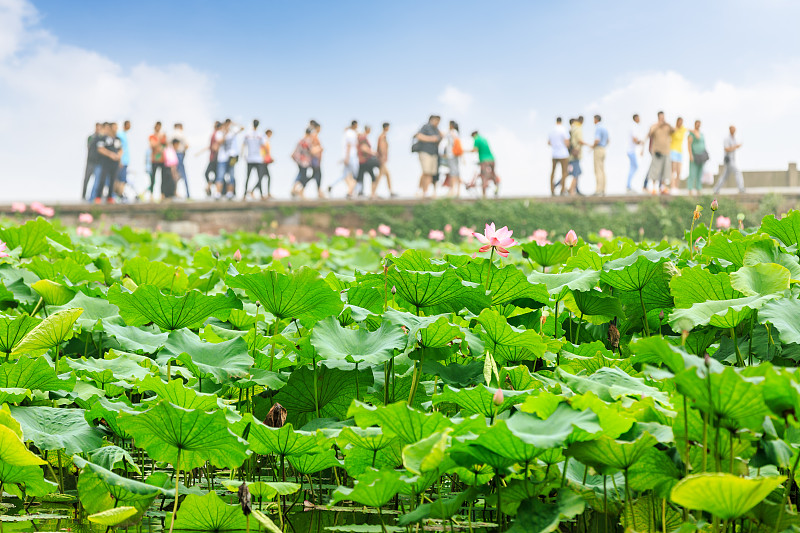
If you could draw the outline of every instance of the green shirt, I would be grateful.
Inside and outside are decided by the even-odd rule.
[[[478,135],[474,137],[474,148],[477,149],[479,160],[481,162],[494,161],[494,158],[490,148],[488,142],[484,137]]]

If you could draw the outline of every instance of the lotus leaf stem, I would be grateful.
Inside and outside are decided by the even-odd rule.
[[[169,533],[173,533],[174,524],[176,517],[178,505],[179,496],[180,470],[180,459],[181,451],[179,447],[177,454],[176,462],[175,467],[175,494],[172,515],[172,519],[170,524]]]
[[[734,327],[730,327],[730,336],[735,348],[736,357],[738,366],[744,367],[745,365],[742,355],[740,351]]]
[[[783,517],[786,505],[789,504],[790,491],[795,478],[796,471],[800,462],[800,451],[797,451],[797,456],[794,461],[789,477],[785,483],[784,492],[782,499],[782,503],[779,507],[779,513],[775,525],[774,533],[779,533],[780,529],[780,525]]]

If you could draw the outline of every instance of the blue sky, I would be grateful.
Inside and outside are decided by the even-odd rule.
[[[553,117],[599,112],[618,121],[617,140],[623,133],[629,112],[650,113],[659,108],[684,107],[699,114],[701,103],[736,92],[730,102],[749,102],[746,96],[774,79],[791,87],[795,80],[782,77],[800,62],[794,25],[800,14],[800,3],[787,0],[690,2],[488,1],[402,2],[231,2],[141,1],[125,3],[47,0],[1,0],[28,10],[14,50],[0,57],[15,77],[24,75],[26,61],[43,63],[42,50],[74,58],[77,50],[85,55],[82,63],[103,63],[86,72],[86,93],[98,90],[98,80],[112,79],[111,88],[125,94],[116,120],[135,116],[134,134],[146,138],[153,118],[184,121],[199,145],[207,135],[209,119],[230,116],[243,122],[255,117],[276,130],[275,145],[288,154],[309,117],[322,121],[325,146],[338,153],[340,131],[352,117],[376,126],[386,119],[396,125],[393,135],[398,173],[416,174],[413,158],[407,152],[408,137],[432,111],[461,121],[463,134],[475,128],[495,134],[495,150],[505,156],[511,192],[525,194],[526,167],[546,165],[547,149],[542,144]],[[102,96],[83,104],[85,120],[74,125],[79,132],[114,109]],[[0,89],[9,106],[36,106],[31,94]],[[777,156],[762,150],[765,159],[751,158],[754,166],[768,165]],[[173,92],[156,104],[147,99],[163,91],[166,83]],[[783,167],[791,155],[788,145],[773,166]],[[325,172],[331,178],[338,170],[332,157]],[[284,181],[290,180],[291,163],[281,170]],[[609,165],[623,172],[624,156]],[[182,90],[196,106],[180,102]],[[80,81],[64,85],[80,93]],[[712,128],[723,130],[724,114]],[[408,175],[408,195],[416,177]]]

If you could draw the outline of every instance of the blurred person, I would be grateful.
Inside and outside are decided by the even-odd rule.
[[[311,175],[310,180],[313,180],[317,186],[318,198],[324,198],[324,194],[321,185],[322,178],[321,165],[321,159],[323,151],[324,151],[319,138],[319,133],[321,129],[321,125],[316,121],[312,119],[310,122],[310,128],[312,129],[311,142]]]
[[[684,126],[684,122],[682,117],[678,117],[675,126],[671,135],[670,153],[671,167],[671,190],[675,191],[680,180],[682,161],[682,155],[683,143],[687,130]]]
[[[555,126],[551,131],[548,137],[548,144],[551,148],[552,154],[552,166],[550,180],[551,195],[555,197],[557,185],[561,184],[561,194],[563,195],[566,189],[569,163],[569,134],[562,123],[562,117],[557,117]],[[560,181],[556,182],[555,177],[556,170],[560,165],[561,171]]]
[[[99,160],[97,152],[97,145],[98,139],[101,135],[102,123],[96,121],[94,133],[93,133],[87,137],[87,159],[83,183],[82,190],[82,199],[88,200],[87,194],[88,186],[90,179],[97,174],[97,169]]]
[[[658,194],[659,190],[663,194],[668,193],[669,189],[671,173],[670,158],[669,154],[671,145],[672,135],[674,128],[666,122],[663,110],[657,113],[657,122],[650,127],[647,137],[650,139],[650,150],[652,158],[650,166],[644,183],[643,190],[648,190],[648,181],[653,183],[652,194]]]
[[[569,195],[581,195],[578,185],[579,178],[582,173],[580,162],[581,160],[583,147],[588,145],[583,139],[583,125],[584,119],[582,115],[577,118],[570,120],[570,147],[569,174],[573,177],[569,191]]]
[[[252,121],[252,129],[247,132],[244,136],[245,159],[247,166],[244,187],[244,194],[241,200],[246,200],[249,196],[254,198],[254,192],[248,193],[248,186],[252,172],[255,170],[256,174],[256,183],[259,184],[263,178],[266,168],[262,151],[263,147],[266,142],[266,136],[258,130],[260,122],[257,118]]]
[[[175,148],[178,161],[176,171],[180,180],[184,182],[186,193],[186,199],[190,198],[188,181],[184,164],[186,152],[188,150],[188,146],[182,123],[175,123],[172,135],[172,141],[177,140],[178,144]]]
[[[689,154],[689,174],[687,186],[690,195],[699,195],[702,189],[702,180],[703,168],[709,157],[706,148],[704,134],[700,131],[701,125],[701,121],[696,119],[693,129],[689,131],[687,142],[687,150]]]
[[[257,182],[251,192],[251,196],[254,197],[255,189],[258,188],[261,199],[271,199],[272,197],[270,192],[271,188],[271,178],[269,169],[269,165],[273,163],[273,158],[271,154],[271,149],[270,140],[273,133],[271,129],[267,129],[264,133],[265,137],[265,141],[262,147],[261,153],[264,165],[264,174]],[[267,194],[265,197],[262,188],[263,177],[266,177],[267,181]]]
[[[158,172],[163,183],[165,178],[164,159],[164,150],[167,145],[167,136],[161,131],[162,125],[160,121],[155,123],[153,132],[149,137],[149,145],[151,150],[150,159],[151,163],[150,172],[150,179],[149,192],[152,199],[154,193],[156,178],[156,173]]]
[[[641,155],[643,155],[643,148],[644,142],[640,122],[640,118],[638,114],[634,114],[632,118],[632,123],[628,132],[627,149],[627,154],[629,161],[629,171],[627,180],[626,191],[629,193],[633,191],[632,186],[632,181],[638,168],[637,149],[638,147]]]
[[[209,160],[204,174],[206,181],[206,197],[212,197],[212,186],[216,180],[216,178],[218,151],[220,146],[220,142],[218,139],[218,133],[222,127],[222,123],[215,120],[214,127],[208,147],[200,152],[198,156],[207,150],[209,153]]]
[[[358,137],[358,157],[359,167],[356,182],[356,192],[358,196],[364,196],[364,191],[365,187],[364,180],[365,175],[369,173],[372,181],[371,185],[373,190],[377,180],[375,174],[380,165],[378,160],[369,140],[369,136],[371,129],[370,125],[365,125],[362,133]]]
[[[609,136],[608,131],[603,123],[600,115],[594,115],[595,133],[593,145],[592,143],[593,153],[594,170],[596,181],[596,187],[595,196],[605,196],[606,179],[605,168],[605,163],[606,149],[609,142]]]
[[[215,199],[220,199],[223,195],[228,199],[234,198],[235,184],[235,177],[234,170],[238,155],[234,150],[236,150],[235,141],[242,127],[235,124],[230,119],[226,119],[221,128],[217,133],[216,138],[219,145],[217,156],[216,187]]]
[[[229,132],[230,138],[230,144],[227,149],[229,150],[228,168],[230,173],[230,180],[227,188],[226,199],[231,200],[235,198],[237,192],[236,187],[235,170],[243,149],[242,146],[243,142],[242,138],[243,136],[244,126],[233,125]],[[226,140],[227,143],[227,135]]]
[[[95,181],[91,197],[95,203],[101,203],[105,192],[107,203],[113,203],[114,181],[119,169],[120,161],[122,153],[122,146],[121,142],[117,136],[117,123],[104,123],[101,132],[101,136],[97,142],[97,150],[101,167],[100,172]]]
[[[358,122],[354,119],[349,126],[345,129],[342,140],[343,152],[343,158],[341,162],[343,166],[342,175],[328,187],[329,196],[334,186],[345,180],[348,186],[347,198],[351,198],[356,184],[356,180],[358,173],[358,134],[357,132]]]
[[[124,193],[127,182],[127,171],[130,161],[130,154],[128,133],[131,127],[131,121],[124,121],[122,130],[116,133],[121,145],[121,155],[119,169],[114,184],[115,193],[117,198],[121,200],[125,199]]]
[[[735,177],[740,194],[745,192],[743,175],[737,164],[736,159],[737,151],[741,148],[742,144],[738,142],[735,136],[736,132],[735,126],[731,125],[729,128],[730,135],[724,140],[724,168],[716,185],[713,190],[714,194],[718,193],[731,174]]]
[[[482,195],[485,199],[487,187],[491,181],[495,186],[495,197],[499,192],[499,182],[500,180],[495,171],[495,159],[489,145],[487,139],[480,135],[477,130],[472,132],[471,136],[473,139],[473,147],[472,152],[478,153],[478,158],[480,170],[480,176],[482,183]],[[474,181],[468,188],[475,186]]]
[[[294,182],[291,192],[292,197],[298,197],[302,199],[304,196],[304,189],[309,180],[308,171],[311,164],[311,147],[313,131],[311,127],[307,127],[304,135],[297,144],[292,156],[292,158],[298,166],[298,174]]]
[[[178,169],[179,165],[178,149],[180,148],[180,139],[172,139],[171,143],[164,149],[164,168],[166,172],[162,175],[161,188],[161,199],[168,200],[175,198],[176,194],[177,185],[181,179]]]
[[[442,139],[442,135],[438,129],[441,118],[437,115],[431,115],[427,123],[421,127],[414,137],[415,141],[412,147],[412,151],[418,153],[421,167],[421,175],[419,183],[419,187],[422,197],[426,197],[429,187],[433,187],[433,197],[437,196],[434,181],[434,176],[438,176],[438,145]]]
[[[372,195],[373,200],[375,198],[378,185],[380,182],[381,178],[385,176],[390,196],[392,198],[396,197],[396,195],[392,190],[391,179],[387,164],[388,160],[388,152],[389,148],[388,141],[388,134],[390,127],[390,123],[386,122],[382,124],[382,132],[378,137],[376,149],[378,161],[380,165],[377,180],[373,182]]]
[[[461,159],[464,152],[459,135],[459,127],[457,123],[451,120],[449,123],[449,129],[443,140],[442,147],[444,164],[443,166],[447,169],[446,176],[443,182],[443,187],[449,187],[449,196],[460,197],[462,183],[460,173]]]

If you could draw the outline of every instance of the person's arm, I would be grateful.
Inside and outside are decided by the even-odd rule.
[[[98,153],[113,160],[114,159],[116,158],[116,154],[103,146],[99,146],[97,149]]]
[[[687,138],[687,150],[689,154],[689,161],[692,162],[694,158],[692,148],[694,134],[691,130],[688,135]]]

